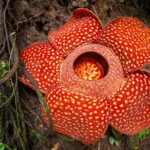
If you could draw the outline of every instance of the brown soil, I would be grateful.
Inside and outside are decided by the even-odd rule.
[[[148,5],[150,6],[150,1],[143,3],[139,0],[96,0],[98,1],[92,0],[43,0],[15,0],[10,2],[8,10],[8,16],[7,20],[9,28],[11,32],[16,32],[17,37],[16,42],[19,49],[23,48],[27,45],[33,42],[38,41],[47,41],[47,34],[49,30],[55,29],[64,24],[69,17],[71,13],[75,8],[80,7],[85,7],[90,9],[96,13],[100,18],[104,26],[110,19],[120,16],[133,16],[138,18],[143,21],[148,25],[150,24],[150,9]],[[111,145],[109,143],[109,137],[112,133],[111,129],[109,129],[106,135],[97,143],[93,145],[85,145],[77,141],[72,142],[67,140],[63,137],[57,133],[51,134],[44,124],[44,122],[41,116],[41,112],[39,104],[36,94],[32,91],[20,83],[19,85],[20,87],[19,91],[21,96],[21,103],[23,104],[23,108],[25,112],[25,119],[38,131],[42,133],[45,137],[42,137],[43,141],[32,139],[34,138],[30,137],[29,138],[27,149],[31,149],[39,150],[37,149],[47,150],[52,148],[58,141],[60,144],[60,150],[115,150],[146,150],[150,149],[150,137],[148,136],[139,140],[134,140],[134,137],[122,135],[119,138],[119,146]],[[41,118],[39,121],[37,118],[37,114]],[[31,111],[29,110],[35,110],[36,114]],[[32,132],[29,129],[28,132]],[[26,134],[29,135],[29,133]]]
[[[46,1],[38,0],[31,0],[33,1],[25,0],[16,0],[11,3],[10,17],[11,27],[13,31],[17,32],[17,45],[20,49],[21,48],[25,47],[26,45],[35,41],[40,41],[47,40],[47,34],[49,30],[55,29],[65,23],[70,16],[73,10],[78,7],[85,7],[90,9],[96,13],[99,17],[101,20],[103,25],[104,25],[113,18],[115,18],[119,16],[133,16],[138,18],[143,21],[147,24],[150,24],[150,15],[148,12],[150,8],[146,8],[149,3],[147,2],[144,6],[137,0],[129,1],[131,0],[100,0],[96,1],[92,0],[70,0],[72,1],[66,0],[44,0]]]

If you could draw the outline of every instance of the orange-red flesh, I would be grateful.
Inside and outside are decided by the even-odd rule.
[[[104,72],[102,67],[100,63],[95,59],[91,57],[84,57],[79,60],[75,62],[74,66],[74,70],[77,75],[81,78],[85,80],[98,80],[102,78],[104,76]]]
[[[101,44],[112,48],[115,53],[120,59],[122,63],[125,74],[127,75],[137,70],[145,64],[150,62],[150,28],[145,26],[144,23],[137,19],[132,17],[121,17],[111,21],[105,26],[104,27],[97,41],[97,42]]]
[[[127,81],[121,89],[115,94],[114,94],[110,100],[111,101],[110,118],[110,122],[112,126],[122,133],[131,135],[136,134],[142,130],[150,126],[150,74],[149,74],[145,72],[136,72],[129,77]]]
[[[70,52],[77,47],[82,45],[86,43],[90,43],[96,40],[101,31],[102,27],[100,22],[98,18],[94,15],[94,13],[89,10],[85,8],[77,8],[73,13],[72,17],[62,26],[59,29],[55,30],[49,32],[48,37],[51,44],[61,53],[65,56],[66,55]]]
[[[53,122],[53,129],[58,132],[69,136],[83,143],[87,144],[91,144],[96,142],[105,132],[107,128],[108,124],[108,108],[109,110],[108,100],[103,98],[97,99],[93,97],[91,97],[87,95],[82,94],[73,92],[72,91],[67,89],[68,88],[62,88],[60,87],[55,89],[50,93],[46,97],[47,102],[50,109],[51,115]],[[48,123],[47,117],[45,112],[43,112],[43,115],[47,123]]]
[[[46,42],[39,42],[35,43],[34,43],[21,50],[20,55],[20,59],[22,63],[23,63],[25,68],[36,82],[40,90],[45,94],[47,94],[49,90],[57,85],[60,81],[60,67],[61,57],[59,53],[52,47],[50,43]],[[19,80],[33,89],[35,88],[25,76],[21,76],[20,78],[19,76]]]

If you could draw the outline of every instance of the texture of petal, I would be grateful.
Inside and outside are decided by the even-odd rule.
[[[150,126],[150,74],[149,74],[145,72],[136,72],[129,77],[127,81],[124,85],[113,97],[111,101],[111,113],[110,111],[111,118],[110,123],[111,121],[111,125],[122,133],[131,135],[135,134],[139,132],[145,128]]]
[[[65,55],[72,50],[77,47],[89,42],[95,41],[97,37],[100,33],[102,28],[99,20],[90,10],[83,8],[77,8],[73,13],[72,17],[62,26],[57,30],[51,31],[50,31],[48,36],[49,38],[50,43],[58,50]]]
[[[105,97],[105,98],[109,97],[118,90],[119,87],[123,84],[124,80],[124,76],[122,67],[119,59],[113,52],[110,48],[103,46],[99,44],[87,44],[83,46],[77,48],[71,53],[70,53],[62,63],[61,76],[61,85],[73,91],[74,91],[91,96],[98,97]],[[101,79],[95,80],[86,80],[82,78],[79,77],[75,72],[74,64],[75,65],[76,64],[76,60],[79,58],[85,58],[86,56],[92,59],[92,58],[96,60],[102,67],[104,71],[104,75]],[[88,66],[86,66],[87,70]]]
[[[113,20],[104,27],[98,39],[98,43],[112,48],[117,56],[119,56],[120,59],[122,63],[125,73],[128,74],[129,72],[133,72],[143,66],[144,64],[149,63],[150,63],[150,29],[144,25],[144,23],[135,18],[129,17],[121,17]]]
[[[58,88],[54,90],[52,91],[54,92],[49,93],[47,97],[46,98],[48,105],[50,108],[51,115],[53,122],[53,129],[58,132],[69,136],[86,144],[90,144],[96,142],[105,132],[107,128],[108,124],[108,101],[105,99],[96,99],[93,97],[88,96],[78,93],[76,93],[64,88]],[[45,113],[42,114],[46,117],[44,117],[47,123],[47,118]]]
[[[44,43],[44,42],[42,43],[34,43],[23,49],[20,53],[20,58],[21,60],[24,64],[25,68],[30,74],[34,80],[35,80],[39,87],[42,92],[46,94],[52,88],[56,86],[59,82],[60,74],[59,76],[60,70],[60,66],[61,58],[59,54],[49,43]],[[23,76],[19,77],[20,81],[27,85],[33,89],[35,89],[34,88],[28,79]]]

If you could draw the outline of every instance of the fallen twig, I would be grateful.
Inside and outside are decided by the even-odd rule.
[[[11,0],[7,0],[7,2],[5,8],[3,12],[3,19],[4,29],[6,40],[9,53],[10,53],[10,45],[9,40],[7,27],[6,22],[6,12],[8,8],[10,1]]]
[[[46,113],[48,117],[49,127],[51,130],[52,128],[52,118],[51,120],[49,109],[45,100],[37,84],[33,79],[31,75],[24,69],[23,70],[24,75],[28,78],[33,85],[38,96],[39,100],[41,104],[44,108],[44,110]],[[51,131],[52,133],[52,130]]]

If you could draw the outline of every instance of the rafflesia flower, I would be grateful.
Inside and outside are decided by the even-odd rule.
[[[147,27],[140,21],[132,17],[121,17],[113,20],[102,28],[100,21],[91,11],[83,8],[79,8],[74,11],[72,17],[62,26],[58,30],[50,31],[48,35],[49,42],[40,42],[34,43],[28,46],[20,52],[20,59],[24,64],[26,69],[38,85],[40,90],[46,95],[45,98],[49,107],[51,116],[53,123],[53,130],[71,137],[86,144],[90,144],[96,142],[105,132],[109,124],[110,125],[122,133],[132,135],[150,126],[150,74],[139,69],[145,64],[150,62],[150,29]],[[24,83],[34,89],[34,87],[27,78],[22,75],[19,79]],[[45,112],[42,112],[46,122],[48,122],[47,116]]]

